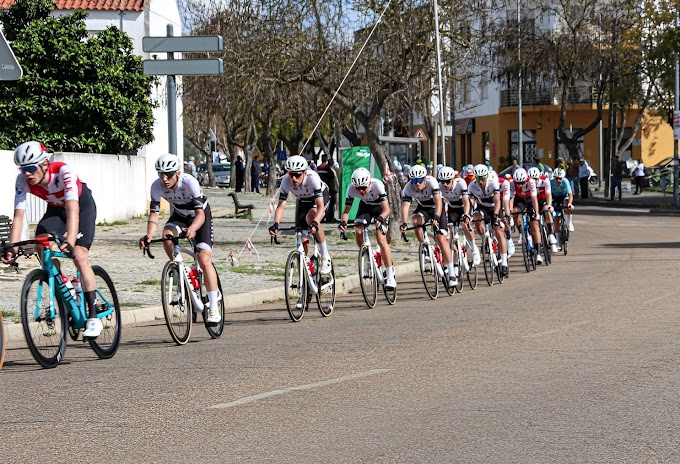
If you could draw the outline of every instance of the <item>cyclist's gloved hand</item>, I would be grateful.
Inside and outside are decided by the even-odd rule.
[[[73,248],[71,244],[67,242],[63,242],[59,247],[59,249],[63,252],[68,255],[71,255],[73,252]]]
[[[434,214],[432,219],[431,222],[433,225],[437,225],[438,224],[440,219],[440,215]]]
[[[464,224],[469,224],[469,223],[471,220],[471,216],[467,214],[463,214],[461,217],[462,220]]]
[[[309,233],[311,234],[315,234],[317,233],[319,229],[319,225],[317,221],[313,221],[309,224],[308,229]]]
[[[554,213],[554,208],[553,206],[549,206],[548,209],[550,212],[550,213]]]
[[[343,220],[343,222],[342,220],[338,226],[338,228],[341,232],[345,232],[347,228],[347,222]]]
[[[537,220],[535,221],[539,220],[539,216],[538,213],[534,212],[531,215],[531,220]]]
[[[150,240],[147,234],[146,236],[141,237],[139,241],[139,247],[140,249],[144,249],[148,248],[150,244]]]
[[[272,226],[269,227],[269,232],[271,236],[276,236],[279,229],[279,224],[278,222],[274,222]]]
[[[5,264],[10,264],[16,261],[16,254],[12,247],[3,247],[0,253],[0,260]]]
[[[573,206],[570,202],[567,206],[567,208],[571,209],[572,211],[574,208]]]
[[[408,227],[406,224],[402,223],[399,227],[400,231],[402,232],[406,232],[406,231]]]

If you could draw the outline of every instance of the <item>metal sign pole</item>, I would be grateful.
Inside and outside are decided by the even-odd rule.
[[[168,141],[169,153],[177,155],[177,122],[176,99],[176,80],[174,75],[167,75],[168,114]],[[174,36],[174,28],[172,24],[167,24],[167,36],[170,37]],[[174,56],[173,52],[167,52],[167,60],[174,60]]]

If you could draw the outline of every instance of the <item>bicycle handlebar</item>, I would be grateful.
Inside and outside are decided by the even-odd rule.
[[[149,245],[153,243],[157,243],[161,242],[172,241],[174,245],[177,245],[180,239],[186,238],[186,230],[184,230],[177,236],[167,233],[165,237],[148,241],[148,245],[142,248],[143,254],[147,256],[151,259],[155,259],[155,256],[151,252]],[[193,241],[189,240],[190,244]]]

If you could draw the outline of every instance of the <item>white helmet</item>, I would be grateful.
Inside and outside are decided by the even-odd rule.
[[[412,166],[409,171],[408,176],[410,179],[422,178],[426,177],[427,173],[426,168],[421,165],[417,164],[413,166]]]
[[[555,169],[553,173],[553,178],[564,178],[566,175],[566,173],[564,169],[558,167],[558,168]]]
[[[356,187],[368,187],[370,183],[371,177],[370,172],[366,168],[360,167],[355,170],[352,174],[351,178],[352,184]]]
[[[528,176],[533,179],[539,179],[541,172],[539,168],[537,167],[531,167],[528,171]]]
[[[489,173],[489,170],[487,166],[483,164],[477,164],[474,168],[473,170],[475,177],[487,177]]]
[[[452,167],[446,166],[444,166],[439,170],[438,175],[438,180],[443,181],[447,181],[455,177],[455,171]]]
[[[309,166],[307,160],[303,157],[299,155],[295,155],[290,157],[286,160],[285,167],[286,172],[299,172],[306,171]]]
[[[36,141],[30,141],[22,144],[15,150],[14,157],[14,161],[17,166],[37,165],[50,157],[44,144]]]
[[[182,165],[179,157],[173,154],[168,153],[160,156],[157,160],[155,164],[155,168],[157,172],[172,172],[179,171]]]
[[[527,171],[523,168],[519,168],[514,171],[513,176],[514,181],[520,183],[526,182],[528,177]]]

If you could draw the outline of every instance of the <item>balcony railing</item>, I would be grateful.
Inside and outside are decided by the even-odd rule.
[[[560,105],[560,94],[556,90],[536,89],[522,89],[522,106],[555,105]],[[594,88],[590,86],[577,86],[569,88],[567,96],[567,103],[572,104],[591,104],[597,102],[594,93]],[[500,107],[509,107],[518,106],[518,93],[517,89],[505,89],[500,91]]]

